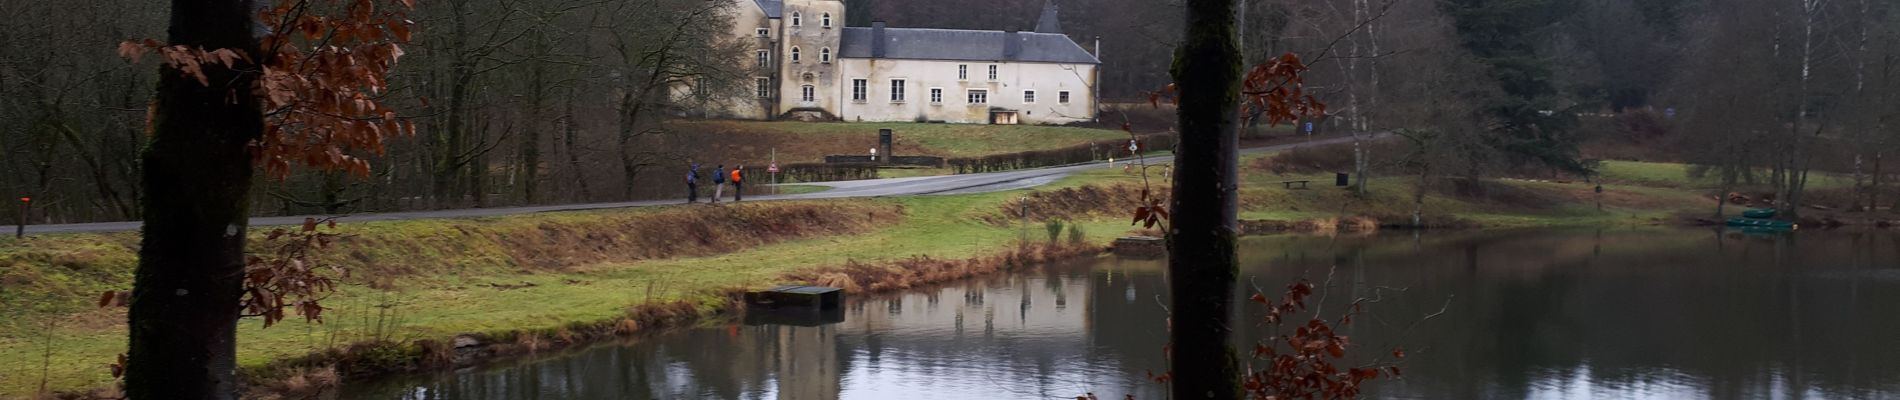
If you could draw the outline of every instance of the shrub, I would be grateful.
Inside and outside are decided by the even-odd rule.
[[[1055,243],[1060,239],[1064,226],[1063,220],[1051,219],[1044,222],[1048,238],[1048,242]]]
[[[873,163],[797,163],[782,166],[781,172],[789,182],[818,182],[877,179],[879,164]]]

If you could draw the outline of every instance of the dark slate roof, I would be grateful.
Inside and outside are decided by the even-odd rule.
[[[874,57],[873,44],[876,40],[873,28],[846,27],[841,38],[840,57],[934,60],[998,61],[1097,64],[1101,62],[1066,35],[1028,32],[1018,32],[1015,39],[1020,46],[1013,56],[1006,56],[1008,46],[1005,37],[1010,33],[1002,31],[936,29],[920,28],[884,28],[885,49],[882,57]]]
[[[1052,33],[1057,34],[1062,33],[1061,26],[1058,19],[1058,8],[1053,0],[1046,0],[1036,27],[1035,32],[1040,33]]]
[[[783,0],[754,0],[757,5],[762,9],[768,18],[782,18],[783,4]]]

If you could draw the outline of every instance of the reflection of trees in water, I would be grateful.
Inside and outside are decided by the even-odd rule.
[[[1375,355],[1398,343],[1410,350],[1405,381],[1375,383],[1372,394],[1441,398],[1527,397],[1560,394],[1579,398],[1671,395],[1744,399],[1810,391],[1829,397],[1879,397],[1865,390],[1900,391],[1900,295],[1900,234],[1803,232],[1800,237],[1753,237],[1677,231],[1577,232],[1404,233],[1366,238],[1275,237],[1243,241],[1244,280],[1273,291],[1302,276],[1321,282],[1338,265],[1324,309],[1330,319],[1355,297],[1376,296],[1380,287],[1400,287],[1349,328],[1358,356]],[[413,399],[836,398],[844,390],[863,396],[930,389],[945,396],[1072,396],[1086,390],[1110,397],[1162,398],[1161,387],[1143,380],[1147,371],[1162,372],[1166,314],[1155,296],[1165,296],[1165,275],[1158,262],[1105,259],[1086,270],[1053,268],[1010,278],[980,280],[919,294],[852,302],[843,324],[815,328],[767,326],[693,330],[497,370],[453,374],[453,378],[381,391],[364,398],[389,398],[400,392]],[[1260,337],[1257,305],[1245,303],[1237,330],[1244,337]],[[1397,331],[1455,296],[1448,313],[1403,335]],[[1580,386],[1592,392],[1563,392]]]
[[[1381,384],[1374,390],[1451,397],[1520,397],[1541,393],[1539,387],[1595,387],[1595,396],[1642,394],[1641,390],[1677,390],[1699,396],[1758,397],[1809,389],[1839,397],[1863,389],[1900,390],[1900,342],[1900,324],[1889,316],[1900,315],[1900,271],[1889,267],[1881,276],[1854,266],[1880,264],[1859,254],[1895,254],[1844,234],[1807,232],[1801,238],[1729,238],[1708,247],[1708,234],[1691,232],[1605,232],[1521,234],[1511,240],[1452,237],[1412,252],[1408,237],[1366,248],[1366,276],[1373,284],[1410,287],[1402,297],[1373,307],[1382,321],[1401,325],[1457,295],[1450,312],[1404,337],[1416,350],[1405,384]],[[1301,276],[1297,271],[1324,270],[1309,257],[1280,257],[1262,268],[1249,269],[1262,281],[1279,283]],[[1362,349],[1393,338],[1394,332],[1375,323],[1357,327],[1353,339]],[[1266,242],[1260,246],[1315,246]],[[1307,276],[1322,280],[1324,272]]]

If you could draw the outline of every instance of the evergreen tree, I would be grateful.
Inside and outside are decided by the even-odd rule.
[[[1539,54],[1539,45],[1548,35],[1548,30],[1575,8],[1575,3],[1561,0],[1448,0],[1438,4],[1451,17],[1463,48],[1479,59],[1487,68],[1487,75],[1500,86],[1501,95],[1488,100],[1485,108],[1494,122],[1493,146],[1513,157],[1513,162],[1539,164],[1574,173],[1587,173],[1589,168],[1579,160],[1578,138],[1570,133],[1576,118],[1563,102],[1553,81],[1552,65]]]

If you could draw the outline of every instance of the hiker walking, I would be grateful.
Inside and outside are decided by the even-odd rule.
[[[726,171],[722,165],[718,165],[714,173],[713,180],[715,187],[715,191],[714,195],[711,199],[711,203],[717,204],[723,195],[723,190],[725,186],[726,178]]]
[[[698,171],[700,167],[698,163],[693,163],[689,161],[689,169],[685,176],[685,182],[688,188],[688,204],[692,204],[697,202],[697,187]]]
[[[743,193],[742,180],[742,175],[743,165],[738,165],[730,172],[730,180],[732,183],[735,190],[735,197],[734,202],[738,202],[742,200]]]

